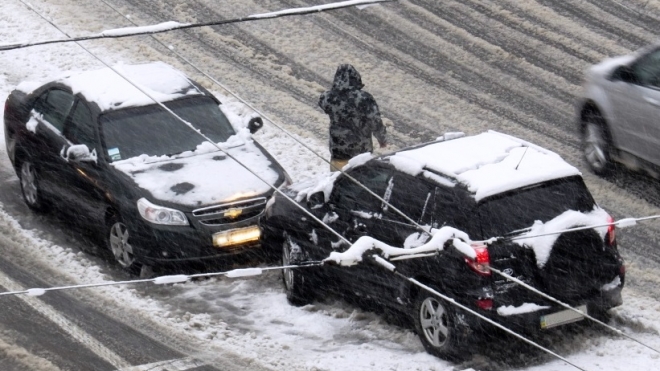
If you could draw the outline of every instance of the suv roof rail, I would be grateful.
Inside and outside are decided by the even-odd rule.
[[[441,136],[436,138],[436,140],[426,142],[410,146],[388,153],[382,154],[376,158],[384,158],[395,154],[399,152],[406,151],[423,147],[432,144],[452,140],[460,138],[465,137],[465,132],[447,132]]]
[[[455,139],[460,138],[465,136],[465,134],[466,133],[458,131],[460,132],[445,132],[442,137],[437,137],[436,142],[446,141]]]

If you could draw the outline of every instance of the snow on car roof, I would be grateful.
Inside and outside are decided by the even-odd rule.
[[[129,65],[125,64],[116,64],[112,69],[108,67],[97,70],[89,71],[73,74],[60,78],[56,81],[70,87],[74,94],[80,93],[89,101],[96,103],[102,111],[118,109],[133,106],[141,106],[154,103],[150,96],[161,102],[169,101],[185,95],[202,94],[182,72],[163,62],[153,62],[149,63]],[[128,82],[125,78],[136,84],[140,89]],[[120,73],[124,78],[118,74],[114,70]]]
[[[419,172],[420,167],[409,165],[412,160],[423,165],[424,168],[449,176],[466,185],[469,190],[474,193],[477,201],[490,196],[529,185],[574,175],[581,175],[579,170],[567,163],[555,153],[520,139],[494,131],[489,131],[478,135],[432,143],[428,145],[398,152],[389,159],[396,168],[405,162],[408,170]]]

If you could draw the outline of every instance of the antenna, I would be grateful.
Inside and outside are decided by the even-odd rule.
[[[515,170],[517,170],[520,164],[524,158],[528,149],[529,149],[529,146],[525,146],[525,150],[520,160],[515,168]]]

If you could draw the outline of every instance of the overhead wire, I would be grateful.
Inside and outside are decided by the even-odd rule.
[[[275,186],[266,180],[220,146],[194,127],[188,122],[180,117],[161,102],[156,99],[141,87],[122,74],[118,69],[113,67],[81,44],[77,41],[74,42],[85,51],[130,84],[175,118],[184,124],[194,132],[210,143],[216,148],[271,188],[277,193],[294,204],[307,215],[314,220],[319,223],[330,232],[346,243],[350,244],[350,241],[330,227],[312,213],[304,208]],[[60,28],[55,23],[48,19],[31,5],[23,0],[18,0],[50,24],[61,33],[68,36],[68,34]]]
[[[188,64],[215,84],[219,86],[232,96],[251,109],[300,145],[344,175],[352,182],[357,185],[412,224],[421,232],[430,236],[429,228],[422,225],[413,219],[379,195],[374,192],[356,179],[351,175],[333,165],[327,158],[317,152],[267,115],[215,78],[180,53],[176,51],[174,47],[168,45],[159,39],[154,35],[149,35],[157,42]],[[121,12],[115,7],[107,2],[107,0],[98,0],[105,4],[133,25],[138,26],[135,22]]]
[[[439,292],[433,288],[422,283],[415,279],[402,274],[394,269],[392,272],[407,281],[439,297],[455,306],[456,306],[469,313],[478,317],[492,325],[537,348],[553,356],[582,371],[587,371],[586,369],[570,361],[564,357],[541,345],[488,318],[483,316],[475,311],[447,296]]]
[[[334,10],[348,7],[390,2],[399,1],[397,0],[351,0],[312,7],[285,10],[283,11],[249,15],[250,16],[231,19],[197,23],[187,23],[169,22],[135,30],[109,30],[100,34],[87,36],[76,37],[72,37],[68,35],[66,39],[47,40],[0,45],[0,51],[19,49],[33,46],[93,40],[115,38],[119,38],[160,33],[178,30],[239,23],[284,17],[310,14],[322,12],[328,10]]]
[[[270,184],[256,174],[250,169],[209,139],[200,133],[204,138],[206,140],[213,144],[221,151],[245,168],[262,181],[267,184],[277,192],[282,195],[290,201],[299,206],[301,210],[334,234],[344,241],[350,244],[348,240],[325,223],[317,218],[295,202],[274,186]],[[197,132],[193,126],[178,116],[161,103],[158,102],[152,97],[137,85],[132,82],[117,70],[108,64],[89,50],[76,41],[75,41],[80,47],[116,73],[124,79],[157,103],[164,109],[189,127]],[[86,286],[87,287],[92,287],[104,285],[130,283],[145,282],[149,281],[157,283],[159,278],[154,279],[129,281],[86,285],[62,287],[61,289]],[[433,293],[454,303],[455,301],[418,282],[412,278],[404,277],[404,278]],[[56,25],[45,17],[30,5],[21,0],[18,0],[21,2],[61,32],[68,37],[68,34],[62,30]],[[194,276],[179,275],[176,279],[168,278],[162,278],[167,276],[160,277],[160,283],[171,283],[178,282],[177,279],[189,279]],[[554,356],[559,358],[579,369],[584,370],[580,367],[569,362],[562,357],[544,348],[539,345],[535,345],[548,352]],[[227,275],[229,271],[227,272],[222,272],[203,274],[207,276],[220,275],[222,274]],[[494,322],[492,323],[498,327],[502,327],[506,331],[514,334],[516,333]],[[474,311],[474,314],[487,321],[491,322],[488,318],[482,316]],[[636,218],[639,220],[648,220],[656,217],[647,217],[645,218]],[[516,334],[529,343],[534,344],[531,340],[526,339]],[[273,267],[273,269],[284,269],[288,267]],[[21,293],[33,294],[36,292],[30,292],[29,290]],[[296,268],[299,266],[287,266],[290,268]],[[10,293],[0,293],[0,295],[6,295]],[[49,290],[47,289],[34,289],[37,290]],[[242,274],[238,274],[237,276],[242,276]],[[621,332],[615,329],[613,330]]]
[[[657,349],[633,337],[614,327],[609,325],[594,317],[555,298],[512,276],[502,271],[492,267],[488,267],[489,270],[505,278],[510,281],[514,282],[539,295],[546,299],[551,301],[565,308],[581,315],[589,320],[609,329],[619,335],[635,342],[659,354],[660,350]]]
[[[181,118],[163,104],[159,102],[137,84],[134,83],[115,68],[111,66],[101,58],[97,56],[78,42],[76,40],[76,44],[99,61],[148,97],[158,104],[171,115],[185,124],[192,130],[199,133],[203,138],[216,146],[216,148],[245,168],[258,178],[268,185],[278,193],[283,196],[296,205],[298,205],[301,210],[323,226],[329,231],[337,236],[343,241],[350,245],[350,241],[336,231],[331,227],[319,219],[288,196],[262,178],[223,149],[208,138],[202,133],[197,131],[192,125]],[[158,277],[153,279],[141,280],[137,280],[134,282],[155,282],[172,283],[181,282],[188,279],[188,276],[182,275],[177,276],[164,276],[158,282]],[[23,0],[18,0],[63,34],[68,36],[68,34],[61,29],[53,22],[48,19],[30,5]],[[50,290],[56,290],[52,288],[48,289],[36,288],[38,289],[30,289],[19,292],[13,292],[12,295],[22,293],[32,295],[40,295]],[[99,283],[99,284],[77,285],[80,287],[94,287],[112,285],[113,283]],[[475,312],[476,315],[483,319],[488,320],[486,317]],[[73,286],[58,288],[61,290],[75,287]],[[562,357],[557,355],[553,352],[549,351],[551,355],[554,355],[563,359]],[[133,281],[124,281],[120,284],[126,284]],[[585,371],[584,369],[577,367],[579,369]],[[222,273],[227,274],[227,272]]]

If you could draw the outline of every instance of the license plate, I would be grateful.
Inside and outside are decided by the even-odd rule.
[[[582,320],[585,316],[569,309],[546,315],[540,317],[540,325],[542,329],[547,329],[558,326]],[[587,314],[587,305],[583,305],[575,308]]]
[[[251,227],[239,228],[220,232],[213,234],[213,246],[220,248],[230,248],[259,241],[261,234],[260,228],[257,226],[249,226]]]

